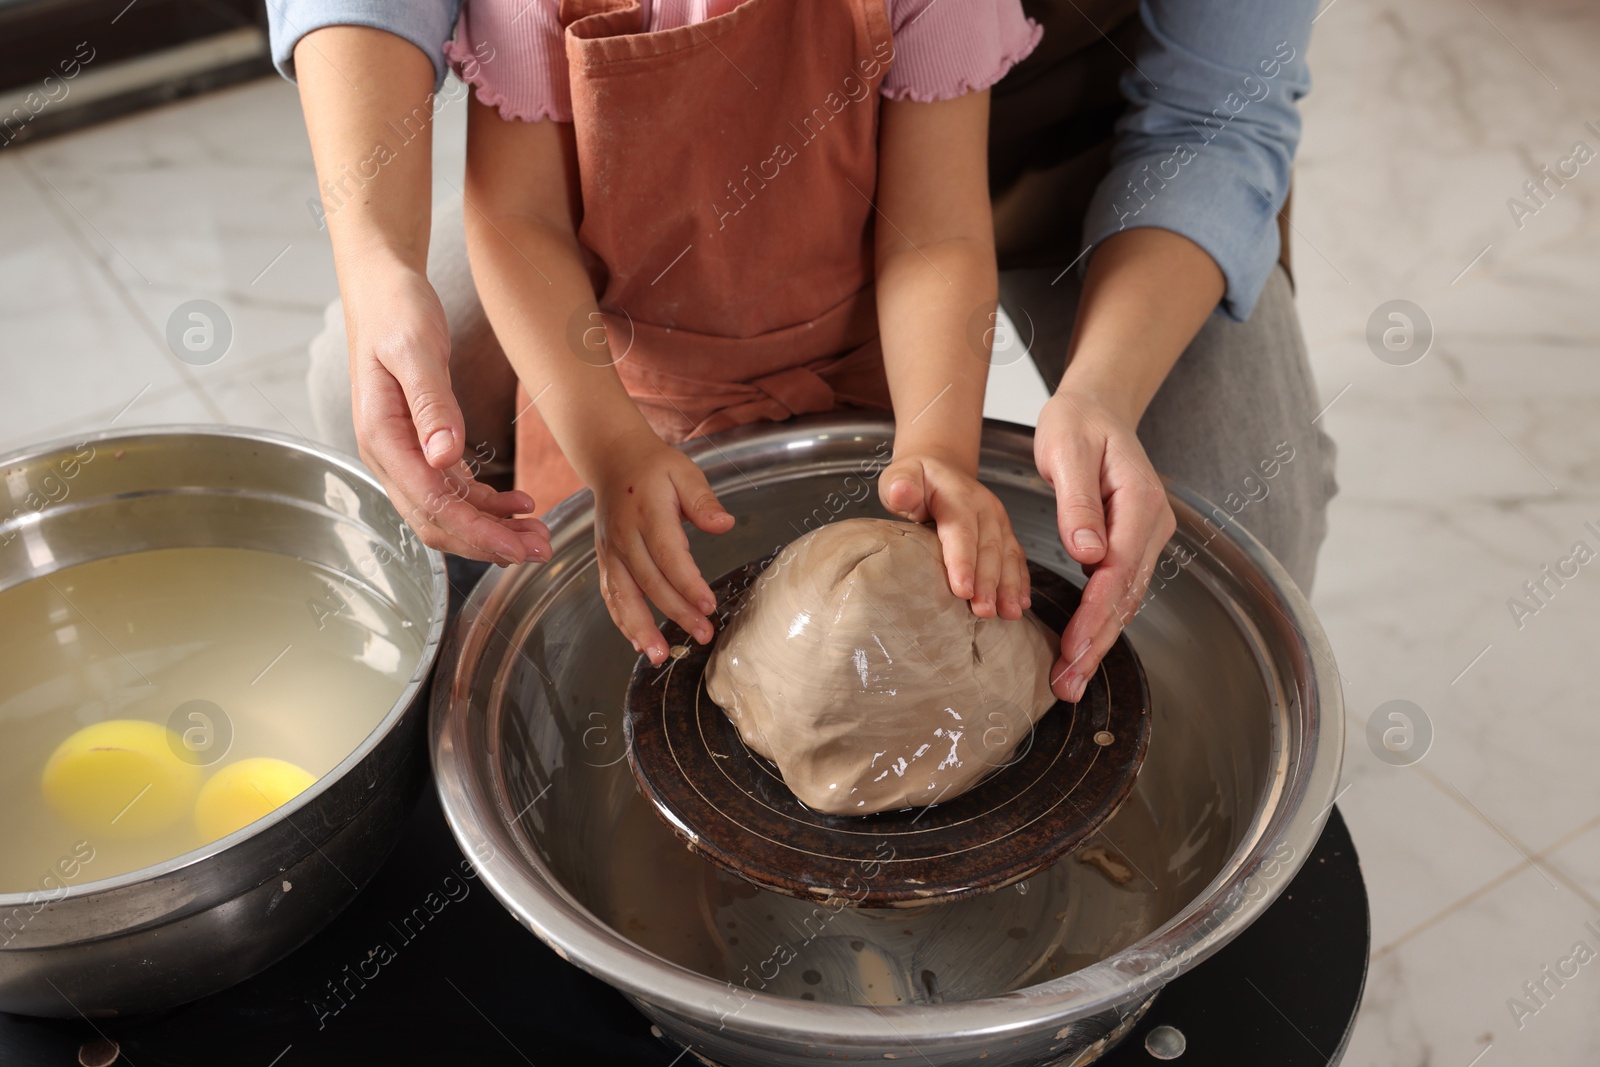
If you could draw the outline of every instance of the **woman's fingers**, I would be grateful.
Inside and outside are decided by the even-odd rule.
[[[486,562],[502,562],[502,560],[449,534],[430,521],[421,507],[409,499],[402,488],[388,474],[382,465],[363,448],[361,458],[381,484],[392,505],[421,542],[428,547]]]
[[[533,534],[543,539],[548,548],[549,532],[547,525],[541,520],[530,516],[519,516],[502,520],[504,525],[515,532]]]
[[[441,470],[451,467],[460,461],[464,453],[464,419],[451,387],[448,368],[448,358],[423,358],[412,349],[425,347],[421,338],[405,338],[394,344],[392,349],[378,355],[377,363],[397,384],[403,395],[416,446],[428,465]],[[441,343],[444,354],[450,350],[447,330],[442,336],[429,335],[427,339],[436,350]]]
[[[602,595],[612,621],[637,651],[643,652],[655,666],[665,662],[669,650],[641,590],[625,561],[608,547],[598,553]]]
[[[1081,602],[1062,637],[1062,657],[1052,673],[1052,688],[1063,699],[1077,701],[1100,660],[1137,609],[1150,575],[1151,560],[1158,556],[1175,524],[1164,493],[1153,472],[1120,471],[1113,481],[1119,484],[1108,500],[1108,547],[1104,559],[1094,570],[1085,587]]]
[[[1041,475],[1055,490],[1059,536],[1068,553],[1082,565],[1093,566],[1102,561],[1107,550],[1107,523],[1102,504],[1103,493],[1102,476],[1107,443],[1105,434],[1070,397],[1058,394],[1051,399],[1041,417],[1035,440],[1035,458]]]
[[[1085,680],[1092,678],[1100,662],[1114,644],[1121,632],[1139,610],[1155,564],[1166,541],[1164,537],[1157,540],[1151,539],[1143,560],[1131,579],[1119,586],[1108,582],[1114,602],[1110,611],[1106,613],[1099,629],[1091,636],[1087,652],[1081,657],[1075,669],[1076,676]],[[1087,682],[1077,690],[1080,695]]]
[[[529,495],[519,490],[499,491],[482,482],[473,480],[468,483],[464,500],[486,513],[501,518],[534,513],[536,503]]]
[[[1129,424],[1092,402],[1059,391],[1041,412],[1034,448],[1039,472],[1056,490],[1058,527],[1064,547],[1089,575],[1080,603],[1061,638],[1061,655],[1052,669],[1052,688],[1061,699],[1079,700],[1102,657],[1138,606],[1157,558],[1173,528],[1173,519],[1160,481]]]
[[[548,559],[550,555],[549,530],[540,520],[528,516],[505,518],[497,516],[489,520],[503,527],[521,547],[517,553],[505,553],[493,547],[469,542],[434,520],[440,512],[439,502],[447,497],[435,497],[433,503],[412,501],[402,486],[391,478],[375,457],[365,456],[366,462],[378,477],[391,501],[426,546],[472,559],[507,565],[529,559]],[[472,492],[483,490],[493,493],[488,487],[476,486]],[[520,502],[513,502],[510,506],[520,506]]]
[[[421,537],[430,523],[457,541],[473,546],[472,558],[491,559],[503,557],[515,563],[534,557],[538,545],[504,528],[491,517],[461,499],[465,491],[443,471],[432,466],[418,445],[417,430],[400,385],[383,365],[373,360],[358,370],[357,426],[362,455],[370,467],[383,469],[387,484],[407,502],[402,514]]]
[[[433,549],[480,561],[507,565],[517,561],[509,556],[497,555],[463,541],[426,519],[424,510],[411,502],[380,468],[368,460],[368,465],[378,477],[391,501],[423,544]]]

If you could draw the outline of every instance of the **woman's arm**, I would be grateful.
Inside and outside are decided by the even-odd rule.
[[[1210,256],[1185,237],[1157,228],[1136,228],[1109,237],[1094,252],[1087,273],[1062,383],[1040,413],[1035,438],[1035,458],[1040,473],[1056,489],[1059,533],[1068,552],[1091,572],[1081,604],[1061,638],[1062,657],[1053,674],[1057,695],[1077,700],[1100,660],[1138,606],[1160,554],[1176,525],[1165,491],[1135,434],[1141,416],[1174,364],[1217,305],[1224,288],[1222,273]]]
[[[318,174],[344,308],[351,365],[354,422],[362,458],[383,484],[393,503],[427,545],[466,556],[510,562],[549,557],[548,531],[535,519],[513,517],[535,506],[523,493],[499,493],[473,480],[462,464],[465,424],[450,387],[448,368],[450,342],[444,312],[425,274],[429,232],[433,66],[415,45],[388,32],[359,26],[328,26],[301,37],[294,52],[303,109]],[[418,133],[408,144],[392,146],[393,128],[407,121]]]
[[[952,592],[971,601],[975,614],[1018,618],[1029,601],[1025,560],[1000,501],[976,481],[984,393],[989,366],[988,346],[997,296],[996,266],[987,178],[987,91],[936,102],[884,101],[880,136],[876,267],[878,312],[885,364],[896,418],[895,458],[880,478],[880,497],[888,510],[916,521],[936,520]]]
[[[1110,237],[1095,250],[1086,275],[1060,390],[1098,402],[1130,424],[1136,424],[1177,360],[1217,306],[1224,290],[1223,274],[1209,255],[1189,239],[1167,230],[1146,227],[1128,230]]]
[[[510,361],[568,461],[596,494],[596,536],[603,592],[614,621],[635,646],[657,663],[665,661],[668,648],[650,613],[645,596],[703,643],[710,640],[715,599],[694,563],[681,524],[686,519],[708,533],[726,532],[733,524],[693,462],[661,441],[636,407],[602,348],[570,348],[569,323],[589,320],[598,307],[575,233],[581,199],[572,126],[565,123],[508,121],[475,99],[470,102],[465,216],[468,251],[482,304]]]
[[[1214,309],[1239,321],[1247,318],[1278,256],[1277,215],[1287,198],[1300,127],[1297,102],[1310,87],[1304,56],[1317,0],[1236,0],[1227,4],[1197,4],[1181,0],[1150,0],[1139,7],[1145,26],[1134,60],[1143,76],[1120,82],[1128,107],[1119,121],[1111,168],[1101,181],[1084,219],[1083,241],[1093,247],[1065,378],[1040,415],[1034,443],[1039,471],[1057,490],[1060,532],[1067,552],[1094,572],[1061,646],[1070,669],[1057,668],[1057,694],[1079,690],[1138,605],[1175,522],[1160,482],[1133,433],[1145,408],[1176,360]]]

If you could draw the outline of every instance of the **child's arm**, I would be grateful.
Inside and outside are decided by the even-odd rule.
[[[714,597],[691,557],[681,523],[687,519],[705,532],[722,533],[733,525],[695,464],[659,439],[627,394],[610,360],[569,346],[569,323],[587,322],[597,303],[574,230],[581,206],[572,126],[564,123],[506,121],[475,99],[470,101],[465,216],[468,251],[480,299],[505,352],[566,457],[596,496],[596,538],[603,594],[617,628],[656,663],[664,662],[668,648],[645,601],[645,596],[703,643],[710,639]]]
[[[876,231],[877,297],[881,338],[896,420],[894,460],[880,477],[880,498],[888,510],[916,521],[935,520],[953,593],[971,600],[975,615],[1017,619],[1030,600],[1026,562],[1001,502],[976,480],[990,330],[997,297],[997,278],[987,175],[988,96],[986,91],[932,103],[886,100],[882,107]]]

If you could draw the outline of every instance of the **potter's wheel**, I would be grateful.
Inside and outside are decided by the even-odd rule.
[[[1142,669],[1127,639],[1118,637],[1079,703],[1056,702],[1006,761],[970,790],[945,803],[863,816],[827,815],[805,807],[786,786],[775,766],[746,748],[736,728],[707,694],[704,675],[717,642],[701,647],[670,623],[664,631],[674,651],[664,667],[655,667],[641,655],[629,685],[626,720],[628,759],[641,792],[678,836],[703,857],[757,885],[794,897],[864,907],[906,907],[979,894],[1019,882],[1071,852],[1116,812],[1130,792],[1148,746],[1151,704]],[[1077,587],[1050,571],[1030,563],[1033,613],[1059,634],[1081,598]],[[768,562],[764,559],[740,567],[712,584],[721,618]]]
[[[429,790],[388,862],[350,908],[287,959],[239,986],[160,1017],[42,1020],[0,1015],[0,1063],[76,1063],[80,1046],[109,1038],[120,1043],[124,1061],[194,1067],[215,1062],[219,1051],[289,1067],[333,1067],[354,1062],[469,1062],[487,1067],[523,1067],[541,1051],[564,1060],[634,1067],[686,1067],[707,1052],[667,1041],[622,995],[532,939],[478,879],[460,875],[466,861]],[[1120,1045],[1094,1058],[1095,1067],[1151,1067],[1151,1043],[1182,1034],[1188,1046],[1182,1064],[1272,1063],[1276,1067],[1325,1067],[1340,1062],[1361,992],[1369,948],[1367,899],[1357,855],[1335,805],[1319,838],[1304,847],[1306,863],[1260,918],[1203,963],[1173,979]],[[466,590],[485,566],[451,559],[452,586]],[[911,1037],[894,1048],[899,1060],[920,1063],[935,1049]],[[996,1037],[988,1063],[1005,1056],[1012,1040]],[[417,932],[418,907],[442,909]],[[602,848],[594,837],[574,836],[586,851]],[[618,785],[633,797],[632,777],[623,771]],[[372,955],[380,943],[396,950],[394,957]]]

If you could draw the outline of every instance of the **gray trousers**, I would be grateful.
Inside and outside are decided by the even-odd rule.
[[[1267,546],[1305,592],[1310,592],[1318,549],[1326,533],[1326,506],[1336,491],[1333,442],[1311,421],[1320,410],[1288,279],[1281,267],[1273,271],[1249,321],[1240,324],[1214,313],[1176,364],[1143,417],[1137,432],[1156,470],[1221,506]],[[484,461],[480,477],[507,486],[512,455],[515,378],[479,304],[467,264],[460,203],[435,210],[427,271],[449,319],[452,343],[451,379],[465,418],[468,452]],[[1050,285],[1059,269],[1002,271],[1000,298],[1013,322],[1031,321],[1034,331],[1030,353],[1050,389],[1059,384],[1080,290],[1073,273]],[[312,341],[308,381],[317,433],[327,443],[355,455],[347,347],[341,303],[329,305],[323,331]]]

